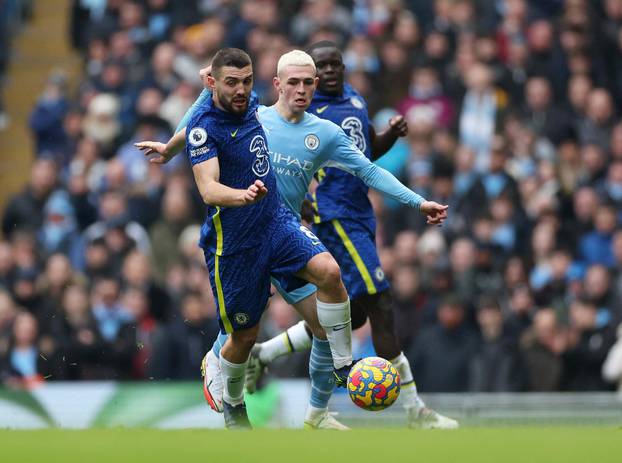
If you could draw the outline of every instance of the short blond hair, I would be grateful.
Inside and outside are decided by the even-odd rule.
[[[315,73],[316,69],[315,64],[311,56],[305,52],[301,50],[293,50],[289,52],[282,55],[279,60],[277,66],[277,75],[281,75],[282,71],[284,71],[286,67],[291,65],[298,66],[311,66]]]

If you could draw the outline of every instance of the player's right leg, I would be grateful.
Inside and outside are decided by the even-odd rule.
[[[350,301],[344,285],[341,279],[341,274],[338,264],[328,252],[324,252],[313,257],[301,271],[297,272],[297,276],[313,284],[318,288],[316,306],[319,321],[326,333],[327,338],[330,344],[334,367],[335,384],[340,387],[345,387],[348,374],[353,364],[352,353],[350,305]]]
[[[256,340],[260,319],[269,297],[270,289],[269,269],[265,249],[256,248],[237,254],[221,256],[206,252],[205,256],[210,275],[210,280],[216,304],[221,333],[230,335],[220,350],[219,366],[222,379],[222,407],[227,428],[250,428],[243,397],[244,381],[249,354]],[[245,272],[240,270],[248,267],[248,262],[253,262],[253,272]]]
[[[330,344],[326,338],[326,334],[318,318],[317,305],[314,293],[304,299],[296,302],[294,306],[312,332],[313,336],[309,367],[309,372],[311,383],[311,392],[310,401],[305,415],[304,426],[308,429],[323,429],[348,430],[349,428],[338,421],[328,410],[328,403],[334,388],[333,362]]]

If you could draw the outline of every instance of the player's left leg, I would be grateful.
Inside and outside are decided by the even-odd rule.
[[[407,414],[409,425],[415,427],[446,429],[453,429],[458,427],[457,421],[442,415],[426,406],[424,402],[419,396],[409,361],[400,349],[395,330],[393,311],[393,302],[390,290],[386,289],[380,293],[361,295],[352,299],[352,313],[365,313],[370,322],[372,334],[372,341],[377,354],[391,362],[400,374],[401,384],[400,401]],[[353,328],[356,329],[360,326],[353,324]]]
[[[345,219],[319,224],[313,227],[323,243],[335,258],[343,272],[342,277],[352,300],[352,328],[356,329],[363,326],[369,318],[372,331],[372,341],[378,355],[390,361],[396,368],[400,374],[402,385],[400,400],[406,410],[410,425],[414,426],[451,428],[457,427],[457,423],[427,408],[419,396],[408,359],[402,353],[395,332],[393,312],[393,303],[388,282],[382,269],[376,248],[373,223],[364,223],[359,221]]]
[[[339,267],[334,259],[315,235],[305,227],[287,210],[282,210],[280,219],[282,225],[273,238],[273,261],[272,276],[281,275],[277,279],[293,275],[312,284],[317,287],[316,307],[318,320],[325,332],[331,349],[337,384],[345,386],[345,380],[352,365],[350,309],[348,295],[341,279]]]

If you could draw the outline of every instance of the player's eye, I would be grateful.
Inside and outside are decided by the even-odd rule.
[[[313,85],[314,81],[313,79],[306,79],[305,78],[304,83],[306,86],[310,86]]]
[[[244,79],[244,84],[247,85],[253,84],[252,83],[252,77],[251,77]]]

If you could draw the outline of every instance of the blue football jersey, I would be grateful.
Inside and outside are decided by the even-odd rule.
[[[257,98],[252,98],[245,116],[239,116],[223,111],[216,107],[210,99],[194,111],[187,125],[186,132],[186,153],[192,166],[218,156],[220,171],[220,183],[229,187],[239,189],[246,189],[258,179],[266,185],[268,193],[262,200],[252,205],[232,208],[209,206],[206,220],[202,226],[200,244],[202,248],[218,255],[233,254],[256,246],[265,239],[264,233],[278,210],[279,202],[275,175],[270,165],[269,153],[265,135],[257,116]]]
[[[367,195],[368,188],[363,181],[340,169],[334,168],[325,168],[316,175],[319,182],[315,195],[315,206],[317,211],[316,222],[319,223],[342,218],[349,218],[363,220],[374,220],[373,210]],[[371,144],[369,136],[369,129],[370,125],[366,101],[350,85],[344,84],[344,94],[337,96],[329,96],[316,91],[308,111],[320,117],[331,121],[342,128],[364,155],[371,160]]]

